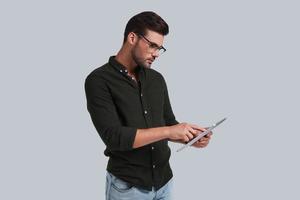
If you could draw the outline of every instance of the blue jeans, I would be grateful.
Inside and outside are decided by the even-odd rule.
[[[172,179],[168,182],[162,187],[158,190],[155,190],[152,186],[152,191],[150,191],[139,188],[132,186],[128,183],[118,178],[111,174],[112,173],[107,172],[106,179],[106,200],[171,200]]]

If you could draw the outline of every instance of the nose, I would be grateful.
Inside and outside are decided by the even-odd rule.
[[[152,56],[156,58],[159,57],[159,50],[155,50],[152,54]]]

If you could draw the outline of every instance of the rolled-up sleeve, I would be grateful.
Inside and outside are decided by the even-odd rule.
[[[163,114],[165,122],[167,126],[175,125],[179,123],[176,119],[173,112],[170,101],[168,93],[168,91],[166,83],[163,77],[162,76],[162,81],[164,92],[164,116]]]
[[[90,114],[93,123],[98,133],[105,144],[110,150],[115,151],[125,151],[132,150],[137,130],[137,128],[131,127],[122,126],[117,114],[116,108],[113,101],[111,94],[105,82],[101,77],[89,75],[85,81],[85,90],[87,102],[87,108]]]

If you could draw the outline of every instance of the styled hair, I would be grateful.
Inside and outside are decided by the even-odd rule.
[[[142,35],[145,35],[147,30],[150,30],[158,33],[165,36],[169,33],[169,29],[168,25],[160,16],[155,13],[151,11],[146,11],[138,14],[132,17],[127,23],[124,34],[124,38],[123,43],[125,43],[127,39],[129,33],[132,32]]]

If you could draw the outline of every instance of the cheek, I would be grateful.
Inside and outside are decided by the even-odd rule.
[[[147,57],[147,53],[144,52],[146,51],[142,48],[136,48],[134,52],[135,57],[139,60],[142,61],[146,59]]]
[[[137,44],[135,48],[136,48],[136,52],[139,57],[143,58],[147,58],[148,54],[149,54],[148,51],[148,46],[141,44]]]
[[[136,56],[140,56],[142,49],[139,45],[136,45],[133,50],[133,51]]]

